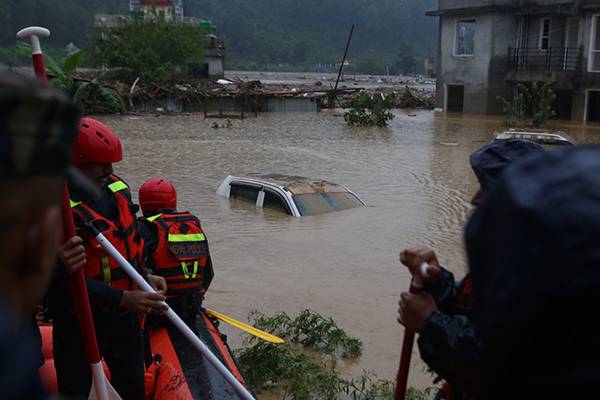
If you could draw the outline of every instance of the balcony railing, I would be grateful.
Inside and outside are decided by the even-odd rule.
[[[509,48],[509,58],[512,69],[523,71],[575,71],[580,67],[582,59],[582,48],[552,47],[548,49],[530,48]]]

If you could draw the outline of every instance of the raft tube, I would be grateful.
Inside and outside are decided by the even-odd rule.
[[[193,346],[186,338],[170,324],[150,329],[150,339],[153,362],[146,370],[146,400],[186,400],[191,399],[204,400],[221,399],[226,400],[239,398],[232,387],[221,375]],[[202,312],[196,320],[192,329],[209,348],[244,386],[248,387],[247,383],[241,372],[236,360],[226,342],[226,338],[218,329],[218,321]],[[52,350],[52,325],[40,325],[45,363],[40,370],[43,382],[51,395],[57,395],[57,387]],[[109,372],[105,364],[105,371],[109,377]]]

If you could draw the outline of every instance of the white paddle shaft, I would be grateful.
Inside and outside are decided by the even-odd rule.
[[[217,370],[237,392],[242,399],[249,400],[254,400],[254,398],[250,393],[234,376],[208,348],[194,333],[174,311],[169,307],[166,316],[175,326]],[[136,270],[118,251],[106,238],[102,233],[97,232],[96,239],[110,256],[114,258],[125,272],[143,291],[151,293],[156,293],[155,291]]]
[[[101,361],[97,363],[91,364],[91,370],[93,379],[92,382],[92,387],[89,395],[88,400],[122,400],[122,399],[112,386],[105,376],[102,363]]]

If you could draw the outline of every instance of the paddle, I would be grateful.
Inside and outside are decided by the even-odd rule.
[[[285,343],[285,340],[276,336],[263,331],[256,328],[250,325],[234,319],[218,312],[210,309],[204,309],[208,315],[212,316],[237,328],[245,332],[255,336],[268,342],[276,344],[281,344]]]
[[[82,267],[69,277],[69,285],[79,323],[83,344],[90,367],[92,376],[92,386],[89,397],[90,399],[107,400],[120,400],[121,398],[112,387],[105,376],[100,356],[85,279]],[[42,27],[32,26],[20,30],[16,35],[19,40],[30,40],[32,47],[32,56],[35,74],[37,78],[45,82],[47,81],[45,65],[39,37],[50,37],[50,31]],[[76,235],[69,199],[69,191],[65,181],[63,208],[63,229],[65,241]]]
[[[254,400],[254,398],[245,386],[239,381],[234,376],[208,348],[173,310],[169,306],[166,316],[175,326],[213,366],[228,382],[236,391],[240,397],[246,400]],[[121,268],[143,291],[151,293],[156,293],[155,291],[136,270],[101,233],[93,225],[88,224],[89,229],[94,233],[95,238],[102,247],[112,258],[116,260]]]
[[[396,384],[395,395],[394,400],[405,400],[409,370],[414,338],[414,332],[407,329],[405,329],[403,340],[400,362]],[[411,282],[409,293],[422,293],[422,282],[420,276],[414,276]],[[422,276],[427,276],[428,264],[423,262],[420,267]]]

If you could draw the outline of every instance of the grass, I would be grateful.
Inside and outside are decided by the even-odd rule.
[[[281,312],[271,316],[267,316],[257,311],[252,311],[249,316],[254,326],[286,339],[286,345],[276,345],[260,341],[254,337],[249,337],[244,341],[245,347],[236,352],[239,363],[249,383],[256,392],[267,390],[277,393],[282,400],[331,400],[338,399],[361,400],[391,400],[394,396],[394,382],[378,378],[374,373],[366,371],[358,378],[350,379],[342,377],[336,367],[336,360],[356,358],[362,354],[362,343],[359,339],[351,337],[330,318],[326,318],[311,310],[304,310],[296,318],[291,318],[288,314]],[[406,400],[425,400],[429,398],[432,389],[420,390],[409,388]]]

